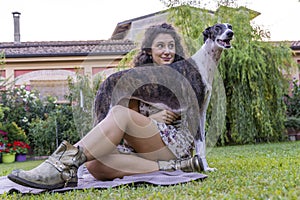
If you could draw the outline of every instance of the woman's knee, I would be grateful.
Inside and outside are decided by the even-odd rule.
[[[108,114],[108,117],[110,121],[115,123],[119,128],[125,132],[126,126],[127,128],[128,121],[130,118],[130,109],[120,105],[114,105],[110,110]]]
[[[110,110],[110,114],[119,115],[117,116],[122,115],[125,113],[129,113],[128,112],[130,109],[121,105],[117,105],[113,106]]]
[[[115,105],[111,108],[111,110],[122,111],[130,109],[126,107],[121,105]]]

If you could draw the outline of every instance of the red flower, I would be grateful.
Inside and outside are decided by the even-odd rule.
[[[30,148],[30,147],[27,143],[20,141],[14,141],[13,143],[13,147],[14,147],[16,152],[19,153],[26,154]]]
[[[3,147],[1,148],[0,149],[1,152],[8,153],[16,153],[27,154],[27,153],[30,148],[30,147],[27,143],[20,141],[14,141],[13,143],[9,143],[6,141],[4,141],[4,142],[0,144],[0,147]]]

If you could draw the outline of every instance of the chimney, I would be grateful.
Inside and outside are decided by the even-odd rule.
[[[14,43],[19,44],[20,42],[20,17],[21,13],[19,12],[12,12],[14,20]]]

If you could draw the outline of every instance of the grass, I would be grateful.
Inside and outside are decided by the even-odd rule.
[[[15,194],[9,195],[5,194],[0,197],[0,199],[17,199],[21,197],[24,199],[54,199],[52,200],[67,199],[115,199],[176,199],[180,200],[187,199],[266,199],[282,199],[295,200],[300,199],[300,142],[286,142],[282,143],[251,145],[237,146],[219,147],[213,148],[209,153],[207,157],[210,165],[219,169],[216,172],[208,173],[209,177],[203,181],[190,182],[186,184],[165,187],[148,185],[130,186],[122,186],[117,188],[103,189],[90,189],[73,191],[62,193],[48,193],[36,195],[25,195]],[[9,174],[12,168],[20,168],[29,169],[39,164],[42,161],[31,161],[22,163],[0,164],[1,175]]]
[[[4,176],[10,173],[14,169],[21,168],[27,170],[34,168],[36,166],[42,162],[44,161],[42,160],[39,160],[35,161],[31,161],[21,162],[17,162],[6,164],[1,163],[0,166],[0,176]]]

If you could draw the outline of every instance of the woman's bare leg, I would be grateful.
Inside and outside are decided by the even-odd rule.
[[[84,147],[84,152],[87,157],[88,161],[95,159],[101,159],[105,155],[112,153],[113,151],[123,138],[127,141],[129,145],[133,147],[139,154],[139,156],[153,160],[162,159],[170,159],[174,158],[174,155],[170,153],[169,149],[165,145],[162,140],[157,127],[152,120],[142,115],[137,112],[122,106],[114,106],[108,114],[107,117],[96,126],[81,140],[76,144]]]
[[[90,161],[86,163],[85,164],[88,170],[96,179],[101,180],[111,180],[115,178],[121,178],[125,176],[142,173],[147,173],[157,171],[159,170],[157,162],[142,158],[134,155],[120,154],[112,154],[105,156],[100,160],[96,160]]]
[[[78,167],[85,162],[97,159],[103,164],[106,158],[110,168],[115,167],[115,171],[122,171],[122,164],[127,163],[126,170],[135,165],[138,173],[153,171],[160,169],[174,169],[175,164],[171,163],[172,167],[164,167],[170,165],[167,163],[162,166],[157,162],[151,162],[151,160],[168,160],[175,157],[168,149],[163,142],[160,136],[158,128],[152,120],[130,109],[120,106],[115,106],[109,113],[107,117],[86,135],[77,145],[80,145],[77,148],[65,141],[61,144],[51,156],[44,162],[35,168],[29,171],[17,170],[8,175],[9,179],[21,185],[49,190],[68,186],[72,187],[77,185],[78,181],[77,174]],[[116,145],[120,143],[121,139],[125,139],[138,153],[138,156],[149,159],[150,162],[133,157],[124,161],[124,157],[120,158],[121,160],[107,159],[110,157],[105,157],[112,153],[116,149]],[[124,171],[121,173],[136,173],[133,171]]]

